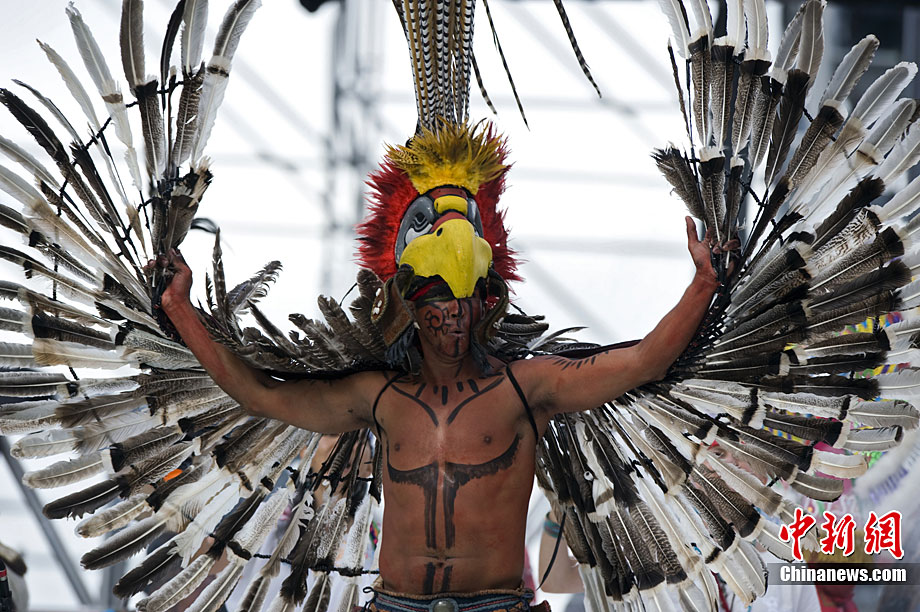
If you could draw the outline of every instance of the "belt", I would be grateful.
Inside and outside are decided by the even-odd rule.
[[[411,598],[391,595],[384,592],[377,591],[375,596],[369,604],[368,609],[378,612],[527,612],[530,608],[529,602],[533,597],[532,592],[524,591],[519,593],[485,594],[479,595],[471,594],[467,596],[453,594],[442,596],[435,595],[430,598]]]

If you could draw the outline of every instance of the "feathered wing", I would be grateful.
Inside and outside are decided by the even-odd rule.
[[[175,339],[157,305],[166,280],[144,268],[149,257],[180,245],[189,231],[212,176],[203,153],[241,37],[259,2],[244,0],[232,4],[221,24],[211,60],[204,67],[201,58],[208,2],[188,0],[174,12],[157,62],[144,61],[143,0],[124,0],[121,27],[121,64],[127,84],[120,84],[102,56],[90,30],[74,6],[67,9],[80,54],[94,87],[85,88],[58,50],[41,45],[94,132],[86,141],[46,96],[24,84],[40,106],[4,88],[0,100],[46,154],[42,161],[8,138],[0,138],[0,151],[12,164],[0,166],[0,189],[10,197],[0,208],[0,224],[9,239],[0,248],[0,257],[20,268],[25,279],[0,280],[0,328],[20,338],[0,345],[0,394],[14,399],[0,408],[0,433],[21,435],[12,449],[17,458],[52,458],[46,467],[28,472],[24,481],[36,488],[77,487],[75,492],[51,501],[43,510],[48,517],[82,517],[76,533],[100,540],[81,560],[85,568],[102,568],[146,551],[154,541],[163,541],[119,581],[114,591],[123,598],[147,589],[152,582],[164,585],[139,604],[144,610],[166,610],[198,588],[211,573],[218,574],[193,604],[195,610],[217,610],[235,588],[251,593],[246,609],[263,609],[266,580],[283,572],[288,575],[290,605],[298,605],[306,596],[297,580],[320,566],[331,576],[346,575],[350,581],[368,569],[364,554],[380,497],[380,470],[365,474],[362,467],[380,457],[375,441],[366,430],[342,436],[328,458],[318,450],[320,435],[249,415],[216,386],[188,349]],[[334,376],[384,366],[386,346],[371,319],[371,300],[380,283],[372,274],[361,275],[350,318],[335,300],[321,299],[324,322],[291,315],[297,331],[287,336],[257,308],[282,268],[272,261],[244,282],[232,287],[224,274],[218,234],[209,286],[209,309],[200,313],[213,335],[248,362],[282,377]],[[285,535],[254,578],[242,570],[257,559],[279,522],[287,524]],[[135,147],[142,141],[147,176],[140,174]],[[329,596],[322,587],[312,597],[318,610]],[[133,140],[131,122],[139,120],[143,140]],[[168,92],[161,92],[170,74],[182,76]],[[128,193],[148,194],[144,203],[128,201]],[[244,328],[239,319],[249,313],[257,326]],[[148,76],[144,69],[157,63],[160,75]],[[223,571],[213,572],[219,558],[229,562]],[[124,186],[119,176],[135,183],[136,189]],[[95,115],[104,106],[110,119]],[[339,548],[350,551],[340,562]]]
[[[913,63],[899,64],[853,95],[879,44],[874,36],[866,36],[843,57],[825,91],[813,91],[808,116],[802,112],[823,57],[822,1],[808,0],[785,30],[774,63],[767,51],[767,26],[763,2],[728,3],[728,36],[713,40],[706,3],[660,1],[671,27],[678,54],[686,59],[690,80],[680,99],[689,98],[693,125],[686,151],[672,145],[653,154],[668,183],[694,216],[723,241],[738,235],[743,245],[737,254],[716,257],[723,282],[696,336],[662,381],[634,390],[590,412],[554,418],[538,449],[538,480],[566,520],[565,533],[596,607],[669,609],[677,601],[688,610],[714,610],[719,593],[709,578],[714,571],[747,603],[766,589],[765,569],[752,544],[757,543],[781,558],[792,559],[791,544],[780,538],[778,525],[792,523],[793,493],[829,503],[842,495],[844,479],[860,477],[867,469],[869,451],[894,449],[904,437],[914,444],[920,413],[912,404],[920,393],[920,381],[914,373],[920,290],[912,275],[920,266],[916,243],[920,180],[895,192],[905,171],[917,163],[919,138],[915,100],[897,98],[916,73]],[[566,341],[528,341],[538,352],[567,355]],[[861,488],[867,489],[892,480],[891,466]],[[733,14],[743,4],[746,37]],[[660,592],[666,583],[677,591],[665,604]],[[807,550],[818,544],[813,532],[802,543]],[[572,345],[571,356],[584,357],[584,348]],[[749,185],[765,184],[765,193],[755,193]]]

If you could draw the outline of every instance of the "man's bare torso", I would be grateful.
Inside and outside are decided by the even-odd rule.
[[[385,450],[384,489],[386,502],[379,570],[386,589],[413,594],[475,591],[500,588],[517,588],[522,580],[525,521],[534,472],[536,435],[520,399],[508,378],[505,367],[491,376],[458,379],[444,385],[432,385],[405,376],[392,381],[379,398],[375,415],[380,427]]]

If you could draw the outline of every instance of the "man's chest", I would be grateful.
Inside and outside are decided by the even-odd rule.
[[[490,377],[471,379],[458,379],[447,384],[435,385],[407,380],[393,382],[385,391],[378,402],[375,416],[383,431],[389,463],[392,467],[408,468],[435,463],[447,462],[469,464],[480,464],[513,454],[527,432],[522,426],[527,423],[520,400],[505,375],[501,373]]]

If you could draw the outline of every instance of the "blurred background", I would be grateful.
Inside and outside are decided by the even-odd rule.
[[[483,11],[479,9],[475,50],[485,86],[499,113],[494,117],[477,91],[471,95],[473,118],[490,118],[509,138],[513,167],[503,201],[514,247],[525,260],[520,272],[527,282],[514,286],[516,304],[526,311],[546,315],[552,329],[586,325],[577,338],[606,343],[642,337],[677,300],[692,276],[683,227],[684,208],[658,174],[650,155],[652,148],[686,143],[667,52],[668,27],[654,0],[566,0],[572,26],[603,95],[600,99],[580,72],[552,2],[545,0],[504,0],[490,4],[498,34],[525,109],[528,127],[517,110]],[[363,217],[365,176],[379,162],[385,142],[404,142],[415,128],[415,105],[403,34],[390,3],[377,0],[270,0],[256,13],[237,54],[226,96],[208,147],[215,178],[198,213],[220,225],[228,283],[235,284],[276,258],[285,270],[265,301],[264,311],[279,324],[293,311],[316,317],[315,295],[323,293],[341,300],[355,281],[353,226]],[[109,596],[111,583],[125,570],[85,573],[77,560],[91,546],[72,535],[73,522],[46,523],[39,512],[46,496],[20,488],[21,465],[9,456],[7,441],[0,438],[6,461],[0,467],[0,540],[25,555],[32,610],[94,610],[119,607]],[[23,92],[11,79],[23,80],[54,100],[68,117],[83,117],[34,39],[51,44],[84,79],[62,0],[0,0],[0,86]],[[883,44],[861,86],[900,60],[920,58],[920,9],[915,2],[831,1],[825,14],[825,65],[832,65],[865,33],[875,33]],[[118,0],[81,0],[76,3],[118,76],[121,70],[117,44],[121,4]],[[173,0],[146,0],[148,57],[157,57]],[[214,236],[194,231],[182,250],[196,274],[200,297]],[[772,48],[779,42],[776,24],[788,22],[799,3],[770,1]],[[4,113],[0,117],[0,134],[39,152],[22,128]],[[211,1],[210,42],[229,0]],[[709,0],[717,24],[725,12],[717,0]],[[920,97],[916,82],[905,96]],[[821,76],[813,90],[824,91]]]

